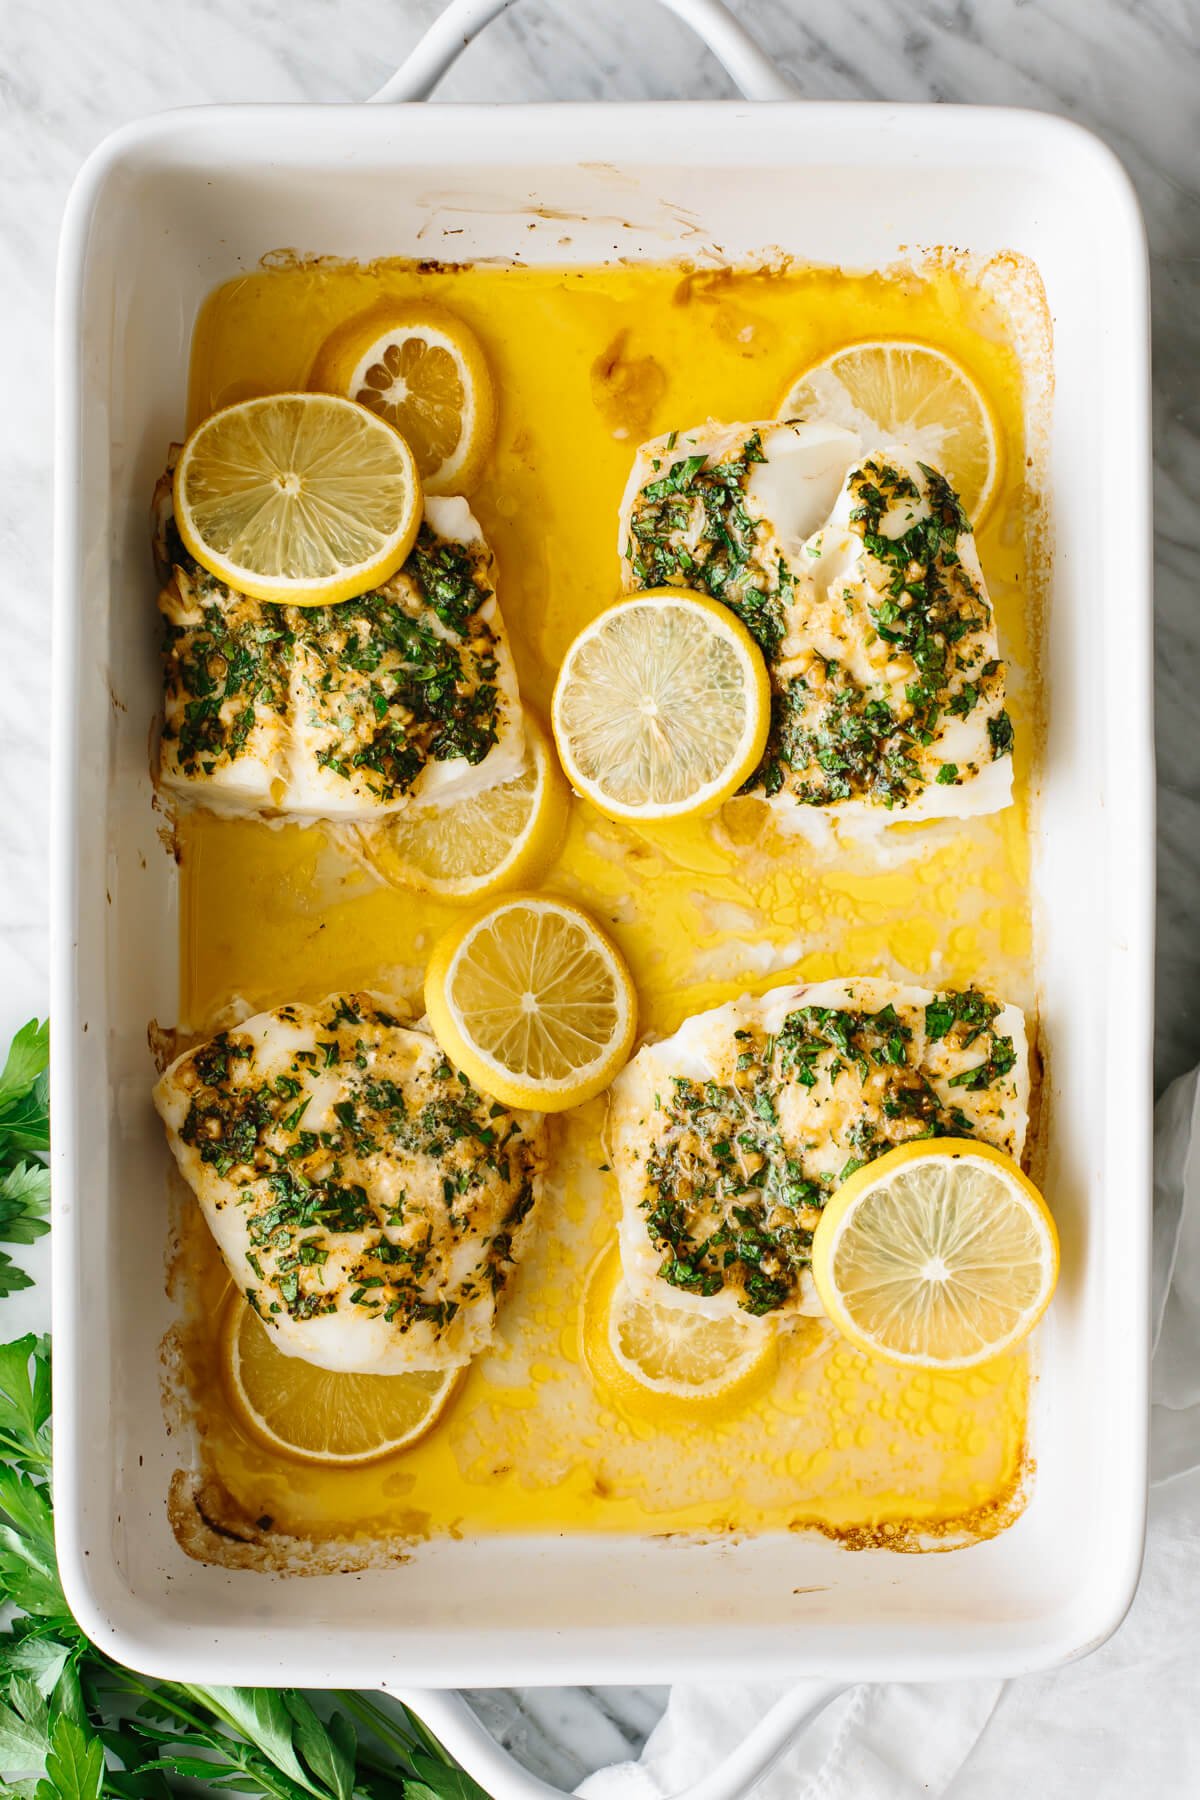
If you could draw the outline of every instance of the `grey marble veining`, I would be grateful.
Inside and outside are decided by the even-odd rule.
[[[498,1741],[529,1768],[568,1791],[595,1769],[634,1758],[665,1706],[669,1689],[653,1687],[635,1688],[568,1688],[467,1690],[467,1698]]]
[[[1159,821],[1158,1083],[1200,1057],[1198,892],[1200,871],[1200,365],[1198,144],[1200,140],[1200,8],[1195,0],[733,0],[733,8],[790,73],[803,98],[926,100],[1021,105],[1061,112],[1100,133],[1130,168],[1145,210],[1153,263],[1156,445]],[[51,299],[57,228],[68,186],[83,156],[115,125],[160,108],[222,100],[358,100],[375,90],[441,6],[434,0],[111,0],[0,0],[0,242],[4,250],[5,405],[0,415],[0,595],[6,675],[0,687],[0,850],[2,1031],[47,1003],[48,594],[50,581]],[[731,84],[684,27],[646,0],[526,0],[467,52],[441,90],[445,98],[521,100],[727,96]],[[476,1695],[494,1730],[548,1778],[567,1784],[638,1743],[662,1706],[662,1690],[595,1689]]]

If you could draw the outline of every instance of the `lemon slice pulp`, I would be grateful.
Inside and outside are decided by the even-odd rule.
[[[846,345],[796,378],[779,407],[779,417],[828,421],[858,431],[868,449],[903,443],[947,477],[974,527],[979,527],[995,492],[998,470],[997,436],[989,405],[972,377],[949,354],[918,342],[890,339]]]
[[[606,1088],[627,1058],[636,1026],[636,1001],[630,973],[616,948],[584,910],[555,897],[526,894],[507,897],[447,932],[434,947],[423,991],[430,1022],[443,1050],[480,1090],[513,1107],[555,1112],[580,1103]]]
[[[305,605],[337,604],[383,584],[403,562],[415,540],[422,513],[421,487],[411,450],[399,433],[364,408],[327,394],[281,394],[245,400],[211,415],[187,440],[173,474],[174,517],[186,548],[204,568],[234,589],[264,601]]]
[[[401,432],[413,450],[425,489],[434,494],[469,492],[482,471],[494,434],[496,410],[493,383],[482,348],[471,329],[453,313],[434,304],[384,301],[338,327],[318,352],[308,381],[311,388],[346,396],[374,412]]]
[[[622,1281],[617,1287],[609,1313],[609,1344],[619,1365],[650,1390],[677,1398],[712,1397],[743,1381],[762,1361],[771,1343],[769,1330],[732,1316],[712,1319],[680,1307],[639,1301]]]
[[[396,1452],[420,1439],[439,1418],[463,1371],[451,1368],[380,1376],[329,1371],[282,1352],[252,1308],[239,1295],[234,1297],[225,1321],[222,1350],[224,1380],[236,1412],[253,1436],[280,1454],[308,1462],[344,1467],[365,1464]]]
[[[642,592],[609,608],[580,633],[567,651],[554,691],[552,721],[561,760],[571,785],[612,819],[648,821],[678,818],[712,810],[741,786],[761,759],[770,724],[770,691],[765,662],[748,631],[726,607],[684,589],[664,588]]]
[[[552,861],[566,826],[568,800],[563,780],[542,728],[525,712],[526,751],[524,764],[517,776],[461,800],[448,799],[436,805],[414,806],[375,826],[360,828],[356,838],[364,858],[381,878],[395,886],[421,891],[445,900],[470,901],[527,882]]]
[[[731,1398],[772,1365],[777,1339],[771,1323],[742,1314],[712,1318],[687,1307],[645,1300],[635,1295],[625,1282],[617,1249],[607,1251],[590,1279],[584,1302],[584,1347],[587,1363],[600,1383],[628,1403],[653,1413],[653,1399],[694,1403]]]
[[[1047,1307],[1057,1280],[1059,1253],[1056,1229],[1043,1197],[1012,1160],[991,1146],[971,1140],[943,1139],[904,1144],[856,1172],[828,1202],[813,1237],[812,1266],[818,1293],[833,1323],[861,1348],[895,1362],[944,1370],[969,1368],[1014,1347],[1030,1332]]]

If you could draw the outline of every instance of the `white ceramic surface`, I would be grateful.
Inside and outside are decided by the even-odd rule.
[[[129,128],[99,152],[76,184],[64,229],[59,304],[55,1047],[56,1495],[63,1581],[84,1624],[126,1661],[180,1677],[355,1685],[686,1677],[731,1670],[877,1678],[1033,1667],[1072,1655],[1110,1631],[1128,1604],[1140,1559],[1146,1416],[1146,1299],[1149,1082],[1131,1083],[1127,1060],[1149,1063],[1152,906],[1146,293],[1140,221],[1124,174],[1099,143],[1063,123],[1024,113],[799,105],[729,105],[719,107],[512,110],[498,146],[493,112],[444,108],[210,109]],[[1027,252],[1041,268],[1059,339],[1050,480],[1057,545],[1044,673],[1053,697],[1034,875],[1046,924],[1038,962],[1051,1060],[1051,1169],[1067,1273],[1045,1332],[1032,1439],[1039,1470],[1028,1510],[1008,1533],[950,1557],[849,1557],[816,1535],[766,1536],[717,1548],[690,1540],[521,1538],[506,1545],[439,1539],[417,1547],[402,1569],[300,1581],[216,1569],[185,1559],[168,1530],[162,1496],[181,1449],[165,1436],[156,1394],[155,1346],[171,1315],[159,1283],[164,1150],[149,1103],[145,1019],[173,1017],[176,977],[175,867],[158,844],[144,752],[158,687],[143,500],[182,412],[189,329],[210,287],[281,243],[351,256],[435,252],[449,216],[456,256],[508,255],[549,262],[694,253],[696,225],[734,261],[777,244],[814,260],[871,268],[920,243]],[[1077,872],[1097,844],[1107,845],[1103,873],[1084,886]],[[1120,544],[1105,543],[1104,522],[1120,505],[1126,525]],[[1129,727],[1120,743],[1106,727],[1118,703]]]

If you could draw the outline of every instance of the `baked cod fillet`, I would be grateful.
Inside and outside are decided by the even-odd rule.
[[[910,1139],[932,1136],[978,1137],[1020,1160],[1027,1129],[1030,1085],[1028,1049],[1022,1012],[973,990],[938,992],[879,979],[782,986],[759,998],[746,997],[692,1017],[670,1038],[641,1050],[617,1079],[610,1093],[610,1145],[621,1196],[620,1248],[625,1277],[636,1295],[720,1316],[738,1310],[781,1316],[821,1312],[810,1270],[812,1235],[826,1199],[853,1168]]]
[[[475,1092],[447,1061],[432,1037],[399,1022],[374,996],[334,995],[318,1006],[288,1005],[255,1016],[174,1060],[153,1095],[178,1165],[204,1212],[233,1279],[286,1353],[331,1370],[382,1375],[463,1364],[492,1340],[497,1303],[531,1231],[543,1164],[541,1115],[510,1111]]]
[[[171,518],[169,476],[156,491],[156,558],[160,569],[164,701],[159,763],[160,782],[177,797],[215,811],[366,822],[419,802],[462,797],[515,776],[523,762],[524,732],[515,668],[495,594],[491,553],[465,499],[429,498],[416,544],[399,572],[384,587],[333,607],[276,606],[243,596],[211,576],[185,551]]]
[[[732,607],[754,635],[767,659],[773,694],[771,733],[762,763],[746,790],[788,808],[811,807],[908,820],[990,813],[1010,802],[1012,732],[993,615],[969,522],[945,478],[900,447],[866,449],[855,433],[833,425],[774,421],[703,427],[653,440],[638,449],[620,514],[622,580],[626,591],[676,584],[706,593]]]

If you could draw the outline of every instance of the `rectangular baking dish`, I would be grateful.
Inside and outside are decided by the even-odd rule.
[[[1151,723],[1147,287],[1142,225],[1127,177],[1107,150],[1075,126],[1038,114],[947,106],[732,104],[378,107],[249,105],[180,112],[123,129],[91,158],[69,202],[60,267],[54,825],[56,1499],[62,1576],[74,1611],[100,1646],[137,1668],[182,1680],[375,1687],[709,1679],[724,1674],[908,1680],[1028,1670],[1082,1653],[1112,1631],[1130,1601],[1140,1564],[1146,1471],[1153,818]],[[167,1482],[189,1452],[167,1435],[158,1395],[158,1345],[173,1316],[163,1285],[166,1152],[151,1106],[147,1020],[173,1021],[177,1004],[176,874],[152,806],[146,739],[159,700],[155,615],[145,516],[165,445],[182,430],[192,322],[209,290],[279,247],[343,256],[488,257],[560,264],[715,255],[736,263],[776,246],[802,260],[876,269],[927,245],[1022,253],[1040,268],[1055,329],[1056,394],[1048,479],[1056,549],[1044,651],[1049,708],[1033,864],[1052,1130],[1047,1179],[1063,1238],[1063,1281],[1041,1339],[1031,1431],[1037,1474],[1024,1516],[995,1540],[945,1555],[851,1554],[815,1535],[714,1542],[602,1537],[429,1542],[383,1571],[302,1579],[204,1566],[183,1556],[167,1524]]]

